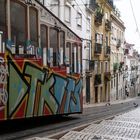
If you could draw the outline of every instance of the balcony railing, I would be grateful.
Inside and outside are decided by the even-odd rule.
[[[111,73],[109,72],[105,72],[104,75],[104,80],[107,82],[111,80]]]
[[[119,66],[119,70],[121,73],[124,69],[124,62],[122,62],[124,61],[120,62]]]
[[[111,31],[111,21],[110,21],[107,19],[105,23],[105,27],[106,31]]]
[[[100,85],[102,82],[101,78],[101,74],[96,74],[95,76],[94,85]]]
[[[110,47],[111,46],[106,46],[105,51],[105,55],[110,55],[111,50]]]
[[[96,43],[95,44],[95,49],[94,50],[95,54],[99,54],[99,56],[102,52],[102,44]]]
[[[119,64],[118,63],[114,63],[113,66],[113,70],[115,74],[116,72],[119,68]]]
[[[95,24],[99,26],[102,25],[102,21],[104,14],[103,15],[103,10],[99,7],[98,7],[96,12],[95,15]]]

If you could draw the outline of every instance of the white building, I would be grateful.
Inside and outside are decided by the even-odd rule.
[[[139,59],[139,55],[137,51],[133,48],[134,44],[125,43],[124,47],[125,57],[124,55],[125,69],[125,74],[124,76],[125,80],[124,78],[125,82],[125,90],[126,96],[130,97],[134,97],[139,93],[140,89],[140,74],[139,70],[140,68],[139,61],[140,63]]]
[[[90,2],[90,0],[48,0],[44,1],[40,0],[44,5],[62,21],[72,30],[79,36],[81,37],[83,41],[82,44],[82,65],[83,75],[85,78],[83,78],[84,84],[83,89],[83,93],[86,94],[86,77],[86,71],[89,71],[89,61],[91,58],[91,28],[92,30],[91,23],[91,15],[93,11],[92,10],[93,7],[90,6],[92,6]],[[84,97],[86,96],[85,94]],[[90,87],[89,85],[88,87]],[[88,91],[90,91],[89,89]],[[88,94],[90,94],[89,92]]]

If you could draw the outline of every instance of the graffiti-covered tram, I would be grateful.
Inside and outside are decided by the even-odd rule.
[[[78,113],[82,112],[82,80],[80,76],[82,63],[82,56],[81,39],[64,24],[52,13],[48,9],[42,5],[37,1],[28,2],[23,0],[0,0],[0,121],[5,120],[24,118],[43,116],[61,114],[65,114]]]

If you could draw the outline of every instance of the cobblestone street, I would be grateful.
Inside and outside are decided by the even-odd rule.
[[[99,123],[92,123],[87,127],[83,129],[80,131],[70,131],[67,133],[62,137],[58,140],[136,140],[140,139],[140,117],[139,119],[140,113],[140,108],[138,108],[134,110],[124,114],[117,116],[114,118],[110,120],[104,120]],[[44,137],[45,138],[34,138],[37,140],[48,140],[48,139]]]

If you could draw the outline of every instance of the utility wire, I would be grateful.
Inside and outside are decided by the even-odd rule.
[[[140,33],[137,22],[134,12],[133,5],[132,6],[132,1],[130,0],[130,3],[133,16],[135,23],[137,32],[138,32],[139,37],[140,37]]]

